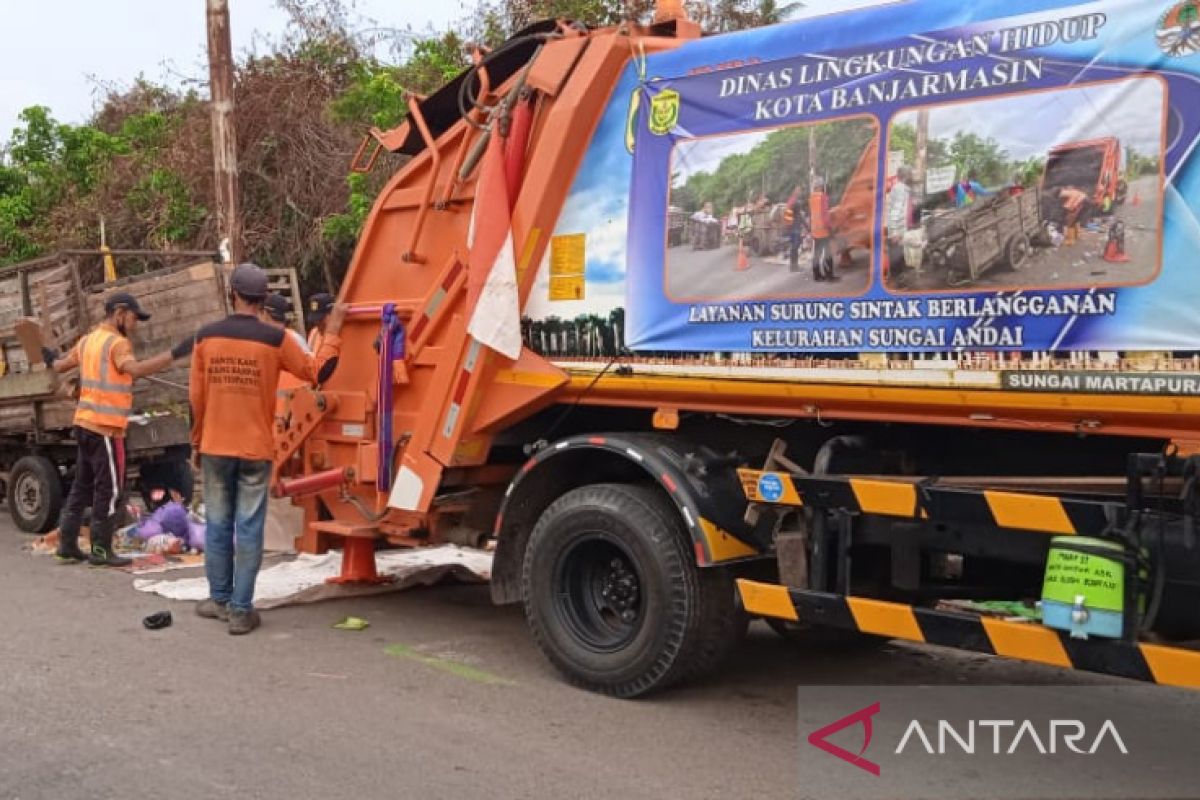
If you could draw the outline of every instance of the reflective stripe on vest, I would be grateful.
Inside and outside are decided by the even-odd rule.
[[[75,417],[76,423],[90,423],[111,428],[126,429],[133,404],[133,378],[112,368],[111,352],[120,335],[115,332],[99,328],[86,336],[80,346],[80,394]]]

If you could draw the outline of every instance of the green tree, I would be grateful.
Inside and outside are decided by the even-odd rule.
[[[989,138],[985,139],[974,133],[958,131],[947,146],[949,162],[955,166],[959,175],[964,177],[972,172],[984,186],[990,187],[1006,184],[1010,177],[1010,163],[1006,153],[994,139]]]
[[[812,135],[816,172],[825,178],[831,197],[839,200],[876,133],[873,123],[860,120],[824,122],[811,127],[793,127],[777,130],[746,152],[725,156],[713,173],[701,172],[693,174],[674,191],[672,203],[691,210],[704,202],[713,202],[718,215],[726,214],[732,209],[765,194],[770,202],[783,202],[798,187],[809,188],[809,139]]]

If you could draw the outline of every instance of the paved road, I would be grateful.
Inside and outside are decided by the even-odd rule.
[[[894,644],[871,652],[801,651],[757,628],[720,677],[636,703],[615,701],[574,690],[560,682],[531,644],[518,609],[491,607],[485,587],[450,586],[266,612],[264,628],[247,638],[230,638],[218,623],[195,618],[189,605],[133,592],[129,575],[62,566],[20,551],[23,537],[13,531],[5,513],[0,536],[0,800],[62,800],[110,798],[490,798],[775,798],[831,796],[824,769],[798,777],[795,688],[801,684],[911,683],[970,684],[1100,682],[1080,674]],[[142,629],[140,618],[165,607],[174,612],[175,626],[156,633]],[[356,633],[333,630],[330,625],[349,613],[370,619],[370,629]],[[812,712],[834,720],[848,710],[833,702]]]
[[[786,258],[753,256],[747,253],[749,265],[745,270],[737,271],[737,246],[728,244],[713,250],[694,251],[687,245],[668,249],[667,286],[669,297],[678,302],[716,302],[856,296],[864,292],[870,280],[869,257],[865,251],[857,251],[850,266],[834,270],[838,279],[835,283],[814,282],[812,274],[812,251],[800,253],[799,272],[791,272]]]

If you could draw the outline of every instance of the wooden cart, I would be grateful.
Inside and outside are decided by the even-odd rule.
[[[1025,264],[1035,244],[1041,242],[1044,235],[1042,222],[1040,192],[1036,189],[1030,189],[1019,195],[998,194],[980,200],[970,206],[936,214],[925,222],[927,244],[924,259],[933,269],[944,273],[947,286],[970,286],[991,269],[1001,267],[1018,270]]]
[[[59,377],[40,363],[31,364],[13,329],[20,318],[38,319],[46,342],[64,352],[103,317],[104,297],[118,288],[134,295],[152,318],[139,326],[134,345],[139,358],[165,351],[206,324],[228,314],[225,268],[214,262],[215,254],[204,252],[165,253],[137,251],[115,251],[119,269],[143,261],[152,271],[104,284],[101,254],[91,251],[65,251],[0,269],[0,477],[11,516],[19,529],[41,533],[54,528],[74,470],[75,444],[71,434],[78,374]],[[187,362],[181,361],[155,379],[136,381],[134,410],[126,439],[129,483],[145,493],[154,488],[174,488],[189,496],[192,485],[187,385],[190,374]],[[269,270],[273,290],[290,296],[296,309],[301,307],[294,270]]]

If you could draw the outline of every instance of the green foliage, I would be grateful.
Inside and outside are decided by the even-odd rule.
[[[138,182],[126,197],[126,204],[141,216],[156,220],[157,237],[167,243],[175,244],[187,241],[209,214],[206,208],[193,202],[186,182],[179,174],[163,168],[156,168]]]
[[[360,173],[350,173],[346,179],[350,192],[347,211],[330,217],[324,222],[322,233],[325,239],[336,245],[354,245],[373,205],[375,194],[370,190],[366,176]]]
[[[276,0],[291,20],[287,31],[257,54],[236,64],[241,201],[248,256],[266,265],[291,265],[302,271],[308,289],[335,284],[379,192],[398,160],[385,154],[372,176],[344,175],[342,169],[366,127],[393,128],[405,120],[408,93],[432,94],[468,66],[468,41],[497,45],[533,20],[571,18],[593,26],[649,20],[655,0],[471,0],[464,5],[469,16],[447,31],[415,39],[407,34],[392,64],[379,58],[382,27],[356,31],[352,0]],[[60,124],[45,106],[26,108],[6,145],[0,133],[0,264],[27,259],[56,248],[95,246],[101,217],[113,247],[152,249],[169,245],[215,249],[218,230],[205,205],[212,192],[211,127],[206,103],[196,92],[138,79],[126,88],[110,92],[87,124]],[[778,21],[793,5],[775,0],[684,0],[690,15],[709,31],[723,31]],[[760,160],[751,159],[737,185],[740,192],[751,188],[750,171],[763,172]],[[767,174],[771,192],[786,178]]]
[[[424,95],[435,91],[467,67],[464,42],[452,31],[439,37],[418,41],[409,58],[400,66],[387,65],[373,58],[363,60],[352,65],[349,84],[332,104],[330,110],[333,117],[339,123],[378,127],[385,130],[400,124],[406,115],[406,98],[409,93]]]
[[[129,151],[128,143],[120,137],[111,135],[91,126],[73,126],[57,122],[46,107],[33,105],[19,114],[21,125],[15,129],[0,166],[0,263],[7,263],[36,256],[43,250],[47,217],[59,205],[74,196],[91,192],[103,178],[115,158]]]
[[[984,139],[976,134],[958,131],[948,145],[949,162],[955,166],[959,175],[964,176],[974,173],[978,181],[985,186],[997,186],[1006,184],[1011,175],[1011,166],[1006,153],[994,139]]]
[[[363,125],[387,129],[398,125],[405,116],[405,87],[400,83],[396,68],[374,61],[357,64],[352,68],[352,84],[331,105],[331,114],[337,122]]]
[[[917,159],[917,146],[916,142],[917,134],[916,126],[902,123],[892,124],[889,137],[888,148],[893,151],[899,151],[904,153],[904,163],[911,165],[915,164]],[[947,143],[937,139],[929,139],[926,144],[927,160],[928,164],[935,165],[944,163],[947,158]]]
[[[1130,146],[1125,147],[1125,168],[1126,180],[1132,180],[1145,175],[1157,174],[1160,170],[1160,162],[1158,157],[1144,155]]]
[[[671,203],[687,210],[695,209],[705,202],[713,202],[716,214],[722,215],[765,194],[770,202],[783,202],[799,186],[808,187],[810,134],[815,158],[812,168],[826,179],[830,196],[836,200],[840,198],[875,133],[874,125],[861,119],[824,123],[816,126],[783,128],[772,133],[748,151],[725,157],[714,172],[694,173],[684,184],[673,189]]]
[[[144,113],[132,115],[123,120],[120,130],[120,136],[136,154],[142,157],[156,154],[168,145],[174,126],[171,119],[164,113],[157,111],[149,111]]]
[[[706,31],[716,33],[728,32],[778,23],[786,19],[805,4],[798,2],[780,3],[775,0],[710,0],[694,1],[686,4],[691,17],[699,22]]]

